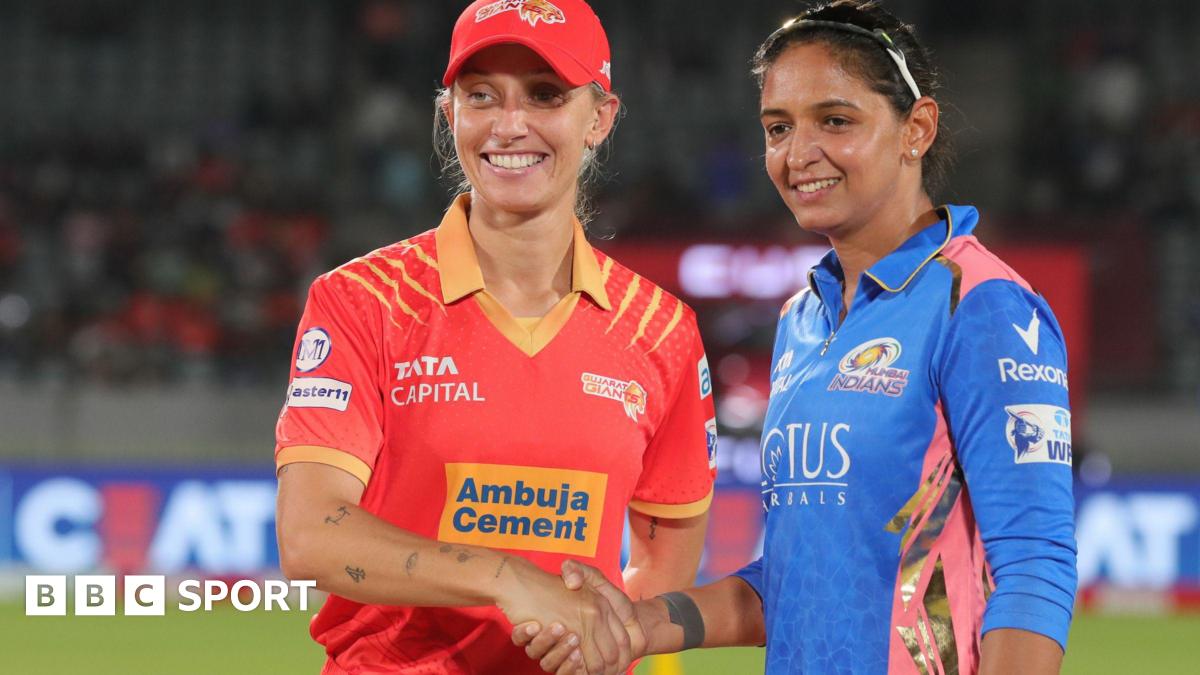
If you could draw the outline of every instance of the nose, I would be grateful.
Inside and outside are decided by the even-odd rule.
[[[791,135],[786,161],[789,170],[800,171],[805,169],[820,160],[822,156],[822,152],[818,142],[814,136],[804,133],[798,129],[794,129]]]
[[[527,134],[526,113],[520,103],[510,98],[500,110],[498,116],[493,125],[492,133],[502,144],[507,145]]]

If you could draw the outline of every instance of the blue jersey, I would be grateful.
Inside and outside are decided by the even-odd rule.
[[[764,598],[768,673],[970,673],[978,670],[981,634],[996,628],[1017,628],[1048,636],[1065,647],[1076,585],[1070,418],[1064,339],[1049,306],[1024,281],[971,235],[979,216],[973,207],[949,206],[941,209],[943,220],[918,233],[864,273],[845,319],[838,324],[842,306],[841,267],[833,251],[810,273],[810,285],[785,305],[778,327],[772,366],[772,390],[761,443],[766,532],[763,557],[737,573]]]

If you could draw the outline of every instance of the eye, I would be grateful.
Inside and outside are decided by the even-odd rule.
[[[468,103],[475,105],[481,105],[489,103],[493,98],[490,92],[478,89],[466,92],[465,97]]]
[[[546,106],[554,106],[559,105],[565,101],[565,93],[559,87],[549,84],[542,84],[534,87],[530,93],[529,97],[530,101],[537,105]]]
[[[848,118],[840,116],[830,116],[824,119],[824,125],[837,131],[844,130],[852,124],[852,121]]]
[[[765,131],[768,137],[772,139],[779,138],[785,135],[790,131],[791,127],[790,125],[783,123],[772,123],[765,126]]]

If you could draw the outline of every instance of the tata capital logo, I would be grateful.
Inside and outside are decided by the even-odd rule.
[[[625,381],[585,372],[581,374],[582,389],[585,394],[609,399],[621,402],[626,415],[636,423],[639,415],[645,414],[648,395],[643,386],[633,380]]]
[[[902,352],[901,344],[895,338],[885,337],[875,339],[861,344],[849,351],[839,363],[839,374],[835,375],[828,388],[829,391],[844,391],[882,394],[892,397],[899,397],[907,384],[910,371],[891,367],[899,358]]]
[[[475,402],[485,402],[486,398],[480,394],[478,381],[466,381],[459,379],[444,379],[449,377],[458,378],[460,371],[452,356],[435,356],[421,355],[407,361],[393,363],[397,383],[404,382],[393,387],[390,396],[392,403],[398,406],[432,403]],[[438,381],[428,381],[436,378],[443,378]]]
[[[476,13],[475,22],[480,23],[504,12],[517,11],[520,18],[536,28],[539,20],[547,24],[566,23],[566,18],[561,9],[546,0],[499,0],[479,9]]]

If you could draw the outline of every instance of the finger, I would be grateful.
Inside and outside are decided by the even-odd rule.
[[[606,615],[609,630],[612,632],[618,651],[618,658],[612,671],[614,674],[624,672],[632,661],[629,636],[624,626],[614,611],[609,610]]]
[[[594,609],[595,613],[591,625],[591,633],[594,642],[603,660],[602,672],[609,673],[612,667],[620,661],[620,650],[617,644],[616,637],[609,623],[608,615],[612,613],[605,600],[596,597]],[[621,632],[625,632],[622,627]]]
[[[556,642],[548,652],[540,659],[539,664],[542,669],[547,672],[558,672],[565,665],[569,665],[569,670],[578,669],[582,662],[578,656],[576,661],[571,661],[572,654],[579,654],[579,639],[576,635],[572,634]]]
[[[582,652],[576,647],[568,656],[556,671],[556,675],[587,675],[587,671],[583,668]]]
[[[568,559],[563,561],[561,568],[563,581],[566,587],[571,590],[577,590],[582,587],[585,580],[580,564],[573,560]]]
[[[519,646],[525,645],[535,638],[538,634],[542,632],[540,625],[536,622],[526,622],[513,627],[512,638],[514,645]]]
[[[566,632],[563,626],[556,622],[546,630],[540,632],[525,648],[526,653],[532,660],[540,660],[563,638]],[[578,641],[576,638],[576,645]]]

